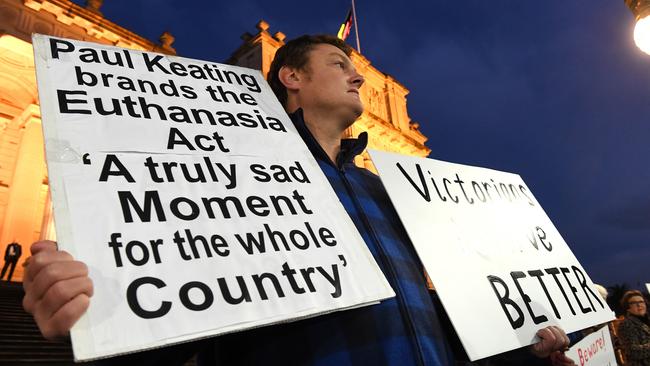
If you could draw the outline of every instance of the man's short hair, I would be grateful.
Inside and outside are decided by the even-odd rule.
[[[643,299],[643,295],[640,291],[636,290],[631,290],[626,292],[625,292],[621,300],[621,305],[623,309],[627,311],[629,308],[629,302],[630,298],[637,296],[642,297]]]
[[[352,52],[352,48],[343,41],[331,35],[303,35],[288,42],[278,49],[272,62],[267,76],[268,82],[276,96],[285,108],[288,96],[286,88],[279,79],[279,72],[282,67],[286,66],[301,70],[306,66],[309,60],[308,55],[315,45],[322,44],[329,44],[341,49],[348,57]]]

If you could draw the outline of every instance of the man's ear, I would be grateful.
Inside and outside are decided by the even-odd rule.
[[[300,88],[300,84],[302,79],[301,75],[297,69],[288,66],[284,66],[279,69],[278,75],[280,82],[289,90],[296,90]]]

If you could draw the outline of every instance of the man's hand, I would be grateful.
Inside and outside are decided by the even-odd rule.
[[[26,260],[23,285],[25,292],[23,307],[26,311],[32,314],[41,332],[45,338],[52,340],[67,336],[70,329],[87,309],[89,305],[89,299],[93,293],[93,287],[92,282],[88,276],[88,268],[84,263],[74,260],[72,256],[64,251],[58,251],[55,241],[41,241],[34,243],[31,247],[32,256]]]
[[[530,347],[531,353],[537,357],[542,358],[548,357],[553,353],[557,351],[565,351],[571,342],[565,332],[560,328],[556,326],[549,326],[540,330],[535,334],[540,338],[540,342],[534,344]]]

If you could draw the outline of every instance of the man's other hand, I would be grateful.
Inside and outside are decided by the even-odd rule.
[[[549,326],[539,330],[536,334],[540,339],[540,341],[530,346],[531,353],[537,357],[542,358],[548,357],[553,353],[557,351],[565,351],[571,342],[565,332],[560,328],[556,326]]]

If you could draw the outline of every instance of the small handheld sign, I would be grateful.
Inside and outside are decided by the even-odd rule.
[[[608,326],[605,325],[593,333],[587,336],[570,348],[565,355],[574,361],[578,366],[614,366],[618,365],[616,358],[615,353]]]

